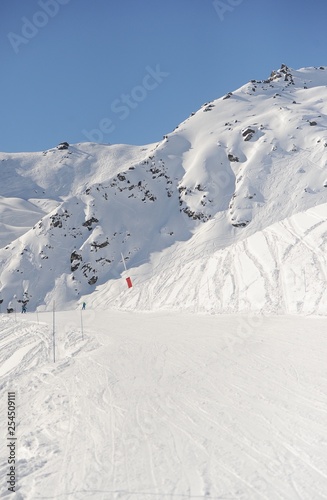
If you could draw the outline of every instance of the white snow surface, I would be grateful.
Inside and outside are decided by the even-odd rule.
[[[0,154],[0,297],[4,308],[18,309],[23,301],[28,301],[28,310],[51,310],[54,299],[59,309],[70,309],[85,300],[94,307],[113,307],[142,310],[179,309],[196,312],[230,313],[256,311],[284,314],[297,312],[326,315],[326,277],[327,131],[327,67],[294,69],[283,66],[264,81],[253,80],[234,92],[204,105],[158,143],[145,146],[107,145],[88,143],[71,145],[65,151],[55,148],[39,153]],[[124,278],[131,277],[134,287],[128,291]],[[125,274],[121,253],[129,270]]]
[[[0,154],[0,418],[3,438],[0,442],[0,497],[21,500],[50,499],[148,500],[209,499],[232,500],[327,500],[327,350],[326,343],[327,131],[327,67],[294,69],[283,66],[264,81],[251,81],[239,89],[201,107],[159,143],[142,146],[83,143],[36,153]],[[5,475],[9,473],[7,423],[8,391],[16,394],[16,493],[9,493]],[[27,304],[27,314],[19,313],[23,302]],[[127,288],[126,277],[132,278],[133,288]]]
[[[22,315],[0,315],[1,369],[1,422],[6,422],[7,392],[15,392],[17,431],[16,493],[8,492],[4,477],[8,472],[5,432],[0,444],[1,498],[14,498],[19,500],[52,499],[142,500],[159,499],[323,500],[327,498],[327,351],[325,318],[293,316],[207,315],[163,311],[146,313],[92,310],[55,313],[56,363],[53,362],[53,315],[47,312]]]

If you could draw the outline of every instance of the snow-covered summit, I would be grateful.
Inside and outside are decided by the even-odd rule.
[[[0,297],[4,308],[17,307],[17,301],[29,301],[29,308],[48,307],[55,298],[59,307],[66,307],[86,296],[97,306],[111,305],[143,309],[174,307],[211,311],[266,310],[281,311],[326,312],[323,293],[312,291],[309,306],[307,290],[300,279],[302,271],[322,286],[324,279],[325,216],[327,200],[327,67],[294,70],[283,65],[266,79],[251,81],[237,90],[204,105],[159,142],[145,146],[78,144],[37,153],[0,154],[1,183],[0,190]],[[121,252],[134,279],[134,287],[128,291],[120,275],[125,276]],[[289,260],[292,245],[298,249],[299,255],[293,277],[282,266],[292,266],[294,256]],[[306,238],[310,232],[312,240],[308,248]],[[250,267],[244,255],[253,263]]]

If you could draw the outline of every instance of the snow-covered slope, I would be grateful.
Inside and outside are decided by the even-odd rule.
[[[51,499],[139,500],[222,499],[263,500],[325,500],[327,488],[327,463],[326,412],[327,408],[326,319],[295,317],[216,316],[166,312],[145,313],[87,310],[83,312],[84,340],[80,328],[80,311],[66,311],[56,314],[56,363],[53,363],[52,336],[52,313],[39,313],[39,325],[35,313],[19,315],[16,323],[13,315],[0,315],[0,398],[3,403],[0,407],[3,437],[0,443],[0,497],[20,500]],[[6,437],[8,391],[15,392],[17,435],[15,473],[16,493],[9,492],[7,483],[9,447]]]
[[[0,190],[0,261],[1,271],[0,296],[4,308],[17,307],[17,301],[29,301],[28,309],[52,307],[53,299],[61,309],[70,306],[83,297],[99,307],[111,305],[142,309],[174,307],[200,311],[243,311],[252,309],[265,311],[326,313],[324,248],[327,231],[325,220],[327,197],[327,68],[305,68],[297,71],[283,66],[264,81],[253,80],[239,89],[203,106],[158,143],[146,146],[78,144],[65,149],[56,148],[40,153],[0,154],[1,185]],[[135,286],[129,290],[121,276],[125,276],[121,253],[125,259]]]
[[[136,293],[126,293],[124,282],[111,280],[98,288],[98,293],[93,295],[88,302],[94,307],[123,307],[129,309],[180,309],[213,313],[260,312],[267,314],[295,313],[310,314],[327,314],[327,294],[326,290],[327,274],[326,240],[327,234],[327,203],[290,217],[225,248],[219,248],[221,243],[219,236],[214,237],[216,221],[211,221],[194,237],[195,243],[191,246],[186,243],[178,243],[166,250],[152,255],[150,262],[133,270]]]

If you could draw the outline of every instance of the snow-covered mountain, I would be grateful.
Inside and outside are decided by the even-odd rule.
[[[242,311],[327,313],[325,248],[327,229],[327,67],[294,70],[283,65],[266,80],[253,80],[237,90],[204,105],[159,142],[147,146],[80,144],[60,146],[40,153],[0,154],[1,185],[0,190],[0,298],[3,310],[18,307],[17,302],[28,301],[28,309],[51,309],[54,299],[58,308],[70,308],[83,298],[96,307],[111,306],[143,310],[169,308],[216,312],[235,312]],[[134,287],[128,290],[124,278],[131,275]],[[125,273],[121,253],[128,268]]]

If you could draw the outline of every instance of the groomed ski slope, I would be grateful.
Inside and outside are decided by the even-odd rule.
[[[17,427],[17,491],[14,497],[7,491],[4,479],[8,469],[5,439],[1,439],[1,497],[22,500],[48,499],[147,500],[215,499],[268,500],[318,500],[327,498],[327,366],[326,319],[302,316],[216,316],[167,312],[147,313],[89,310],[83,312],[83,339],[81,328],[81,310],[56,313],[56,364],[52,357],[52,313],[17,315],[0,315],[1,421],[2,435],[5,436],[7,391],[16,391]]]

